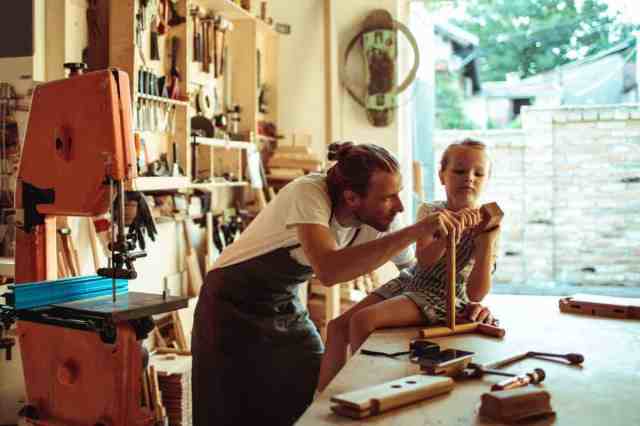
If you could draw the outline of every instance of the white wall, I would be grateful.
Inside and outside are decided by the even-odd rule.
[[[278,67],[279,79],[278,107],[280,132],[291,133],[304,133],[312,135],[313,152],[324,153],[325,137],[325,119],[324,58],[323,1],[305,1],[271,0],[268,4],[269,13],[276,22],[288,22],[293,29],[290,35],[281,35],[279,39],[280,51]]]
[[[287,0],[270,0],[269,5],[269,14],[277,22],[285,22],[292,26],[292,34],[280,36],[279,81],[279,131],[286,133],[303,131],[312,135],[312,145],[315,152],[324,155],[326,140],[349,140],[379,144],[396,154],[404,167],[403,173],[408,194],[411,187],[411,140],[408,132],[409,124],[403,116],[403,108],[397,110],[392,124],[386,127],[373,127],[367,119],[365,111],[353,100],[339,83],[338,72],[344,65],[344,53],[350,41],[361,29],[362,23],[370,11],[381,8],[389,11],[395,19],[406,22],[405,16],[408,11],[408,0],[352,0],[346,1],[328,0],[331,4],[333,21],[331,22],[333,46],[331,71],[336,84],[332,89],[332,135],[326,135],[325,89],[326,67],[324,51],[325,28],[324,15],[325,0],[291,2]],[[348,75],[356,82],[364,82],[364,66],[361,49],[355,47],[349,59]],[[404,70],[411,66],[400,60],[400,69]],[[400,71],[398,79],[402,80],[407,72]],[[403,55],[407,44],[400,44]],[[409,206],[407,194],[405,205]]]

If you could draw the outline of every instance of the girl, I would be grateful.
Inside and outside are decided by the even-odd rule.
[[[348,345],[354,354],[372,332],[378,328],[419,325],[433,325],[446,319],[446,260],[444,255],[447,242],[446,238],[435,240],[426,238],[417,240],[416,245],[417,264],[400,274],[397,278],[382,286],[342,315],[328,323],[326,349],[321,366],[318,390],[322,391],[346,363]],[[485,188],[490,172],[490,162],[483,143],[469,139],[451,144],[442,155],[439,177],[446,190],[447,202],[424,203],[418,211],[418,220],[442,209],[464,214],[466,228],[459,236],[456,252],[457,261],[456,297],[458,314],[466,315],[470,320],[493,323],[493,319],[488,309],[478,303],[489,293],[491,286],[491,275],[496,255],[496,243],[499,233],[499,227],[479,234],[473,228],[481,222],[479,199]]]

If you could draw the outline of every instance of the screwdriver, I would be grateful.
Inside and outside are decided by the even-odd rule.
[[[533,372],[527,373],[509,378],[502,381],[493,385],[491,388],[492,391],[499,391],[523,387],[529,384],[537,384],[541,382],[545,379],[545,371],[537,367]]]

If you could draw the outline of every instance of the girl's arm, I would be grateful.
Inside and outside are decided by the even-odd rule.
[[[469,299],[473,302],[480,302],[490,291],[492,282],[491,280],[492,270],[496,257],[496,242],[499,236],[500,231],[500,227],[497,227],[492,230],[480,233],[474,239],[475,248],[474,253],[475,264],[470,274],[466,288]]]

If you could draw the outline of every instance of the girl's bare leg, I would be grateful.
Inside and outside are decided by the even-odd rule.
[[[380,302],[376,304],[364,307],[353,314],[350,319],[349,334],[349,341],[352,355],[356,352],[374,330],[387,327],[394,327],[420,325],[424,324],[425,320],[423,315],[415,303],[409,298],[403,295],[399,295],[394,297]]]
[[[327,326],[327,339],[324,354],[321,363],[317,390],[321,393],[324,389],[341,369],[347,361],[348,357],[347,349],[349,344],[349,326],[351,318],[355,313],[362,309],[380,302],[385,299],[373,293],[367,296],[343,314],[329,322]]]

